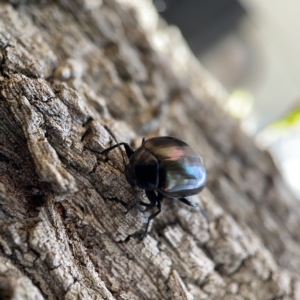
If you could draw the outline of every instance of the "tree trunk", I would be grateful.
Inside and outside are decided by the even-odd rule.
[[[227,96],[219,85],[188,52],[179,34],[160,20],[147,0],[132,1],[131,6],[124,1],[59,0],[25,4],[21,1],[0,2],[0,93],[0,299],[260,299],[300,299],[300,212],[297,200],[289,193],[268,154],[258,150],[251,139],[240,131],[238,122],[226,114],[218,104]],[[119,140],[129,143],[135,148],[140,145],[142,136],[169,135],[184,139],[202,153],[208,170],[208,185],[200,195],[192,197],[191,201],[202,205],[209,217],[208,224],[199,209],[188,207],[176,200],[164,199],[162,212],[153,222],[148,235],[143,241],[139,239],[151,210],[136,208],[124,215],[137,198],[147,201],[143,191],[128,184],[124,174],[124,165],[120,151],[116,150],[105,156],[96,153],[108,147],[115,142],[104,125],[110,128]],[[151,23],[142,22],[152,16]]]

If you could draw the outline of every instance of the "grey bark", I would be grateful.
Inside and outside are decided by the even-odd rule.
[[[180,35],[161,21],[152,21],[152,27],[143,26],[139,13],[156,14],[146,0],[129,5],[115,0],[94,1],[82,0],[60,1],[17,2],[0,2],[0,212],[0,299],[7,299],[296,299],[300,299],[300,214],[298,202],[285,187],[282,179],[268,154],[257,149],[252,140],[240,131],[238,122],[226,114],[219,104],[226,96],[219,84],[187,53]],[[207,188],[198,196],[194,196],[191,200],[202,205],[209,215],[209,225],[198,209],[187,207],[173,200],[164,199],[162,213],[153,223],[149,234],[144,241],[138,241],[150,212],[135,209],[125,216],[124,212],[134,203],[136,197],[147,201],[142,190],[132,188],[125,179],[123,161],[119,151],[113,151],[106,158],[92,151],[100,151],[115,143],[103,125],[108,126],[120,140],[138,148],[142,136],[171,135],[183,138],[200,151],[205,158],[209,176]],[[158,36],[164,44],[161,52],[153,43]]]

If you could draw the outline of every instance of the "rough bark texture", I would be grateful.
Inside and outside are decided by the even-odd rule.
[[[218,104],[226,95],[216,81],[189,55],[179,34],[159,20],[150,4],[145,0],[130,5],[114,0],[95,1],[85,0],[21,2],[0,2],[0,284],[0,299],[263,299],[300,299],[300,215],[299,204],[286,189],[270,157],[256,148],[252,140],[240,131],[238,122],[229,117]],[[163,200],[163,212],[155,221],[148,236],[141,243],[139,237],[151,212],[134,209],[128,215],[123,214],[137,197],[146,201],[143,191],[130,187],[125,178],[122,157],[117,150],[104,157],[90,150],[100,151],[115,142],[103,126],[108,125],[120,141],[125,141],[136,147],[141,143],[141,136],[163,135],[167,134],[183,138],[200,151],[205,158],[209,176],[207,188],[198,196],[191,198],[206,209],[210,221],[208,225],[199,210],[168,199]],[[139,17],[141,13],[154,16],[147,28]],[[160,38],[161,52],[153,43]]]

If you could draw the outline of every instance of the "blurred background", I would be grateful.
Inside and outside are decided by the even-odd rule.
[[[154,5],[162,17],[171,25],[177,25],[195,55],[200,61],[226,88],[229,92],[230,96],[224,106],[229,113],[241,120],[242,128],[250,135],[254,136],[258,146],[270,152],[282,173],[286,182],[295,195],[300,200],[300,53],[300,20],[299,16],[300,6],[300,0],[274,0],[270,1],[251,0],[153,0]]]

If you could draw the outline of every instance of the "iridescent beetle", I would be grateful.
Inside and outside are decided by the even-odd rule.
[[[158,211],[149,216],[145,231],[141,238],[142,239],[146,236],[150,221],[158,215],[161,211],[161,201],[163,197],[171,198],[175,198],[189,206],[197,207],[198,205],[190,202],[185,197],[197,194],[203,189],[206,183],[206,170],[201,156],[184,141],[171,137],[156,137],[146,140],[143,138],[141,146],[135,151],[126,143],[119,143],[111,131],[105,125],[105,127],[118,143],[110,147],[99,153],[103,155],[120,146],[124,146],[129,162],[125,167],[126,177],[129,184],[144,189],[149,200],[150,204],[140,201],[138,203],[143,206],[150,207],[157,207]],[[205,218],[208,220],[205,211],[201,210]],[[137,201],[127,212],[128,213],[137,203]]]

